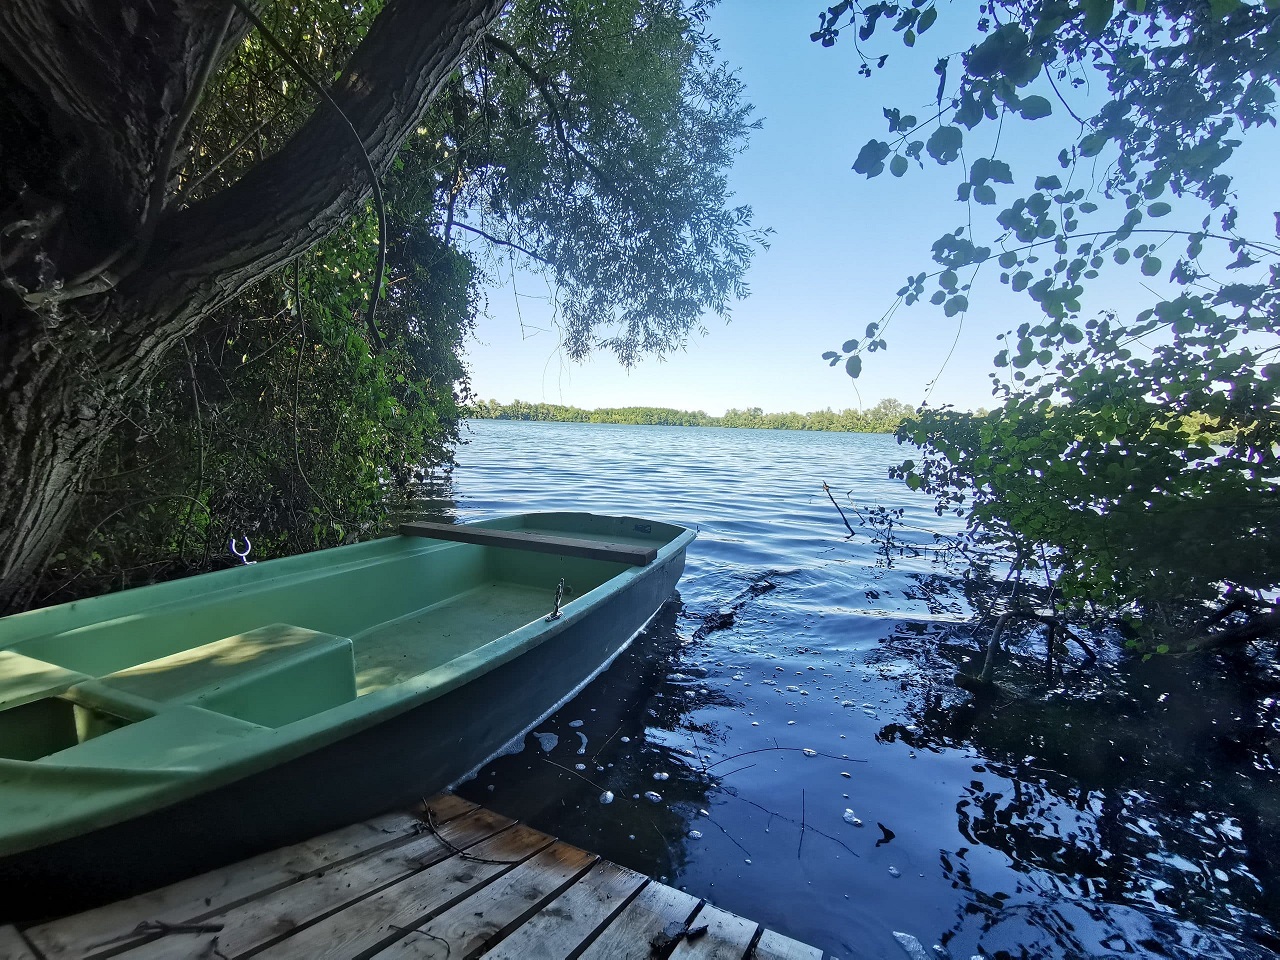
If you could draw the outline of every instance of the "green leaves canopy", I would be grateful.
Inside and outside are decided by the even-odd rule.
[[[1005,406],[982,418],[947,410],[925,410],[899,436],[922,446],[926,455],[899,475],[938,498],[938,508],[968,515],[975,537],[1008,546],[1023,565],[1041,562],[1040,551],[1060,570],[1059,590],[1070,601],[1123,609],[1166,632],[1204,617],[1199,605],[1242,590],[1260,604],[1280,585],[1280,561],[1273,530],[1280,368],[1280,244],[1242,235],[1233,180],[1226,166],[1247,130],[1276,123],[1276,88],[1280,78],[1280,25],[1269,2],[1158,0],[1117,5],[1109,0],[1006,2],[984,7],[970,48],[936,63],[939,113],[932,131],[889,121],[899,140],[866,175],[874,176],[927,137],[929,156],[940,165],[954,161],[970,132],[984,123],[1039,119],[1059,111],[1079,121],[1079,133],[1059,152],[1060,173],[1040,175],[996,213],[990,241],[979,243],[968,224],[934,243],[935,272],[914,274],[897,293],[907,305],[927,297],[950,316],[968,309],[967,286],[983,265],[997,261],[1000,281],[1032,299],[1042,322],[1022,324],[996,358],[995,392]],[[1078,316],[1087,285],[1112,265],[1168,281],[1176,289],[1131,319],[1108,312],[1086,323]],[[864,63],[884,64],[862,47],[880,30],[914,22],[920,10],[883,2],[860,7],[841,2],[822,13],[814,38],[828,47],[854,26]],[[993,156],[976,160],[957,194],[961,203],[997,204],[996,184],[1027,183]],[[1078,100],[1075,89],[1099,81],[1109,94],[1105,102]]]

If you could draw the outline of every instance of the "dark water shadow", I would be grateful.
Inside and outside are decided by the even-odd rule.
[[[979,947],[993,956],[1032,957],[1116,955],[1163,957],[1263,957],[1280,951],[1280,673],[1273,657],[1245,654],[1194,659],[1114,657],[1092,670],[1079,664],[1048,682],[1039,659],[1026,648],[1005,671],[1003,691],[975,699],[956,692],[944,672],[967,665],[977,650],[965,637],[942,633],[923,645],[919,631],[900,631],[886,641],[881,655],[890,661],[931,650],[930,671],[905,719],[882,726],[876,740],[929,751],[965,750],[981,757],[956,803],[956,828],[965,845],[939,850],[940,867],[964,900],[942,942],[965,952]],[[969,866],[976,854],[997,856],[1019,876],[994,888]]]

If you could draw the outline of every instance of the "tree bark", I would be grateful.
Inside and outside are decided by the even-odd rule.
[[[289,142],[227,189],[180,211],[162,208],[176,137],[206,67],[242,35],[244,24],[228,20],[225,0],[5,0],[0,18],[0,613],[22,609],[60,538],[105,440],[171,349],[214,311],[252,283],[304,252],[349,218],[372,192],[359,148],[342,118],[322,104]],[[467,49],[498,16],[506,0],[390,0],[351,59],[331,95],[353,124],[376,170],[383,171]]]

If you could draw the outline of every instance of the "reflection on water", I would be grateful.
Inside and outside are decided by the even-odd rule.
[[[975,647],[967,635],[974,586],[907,550],[886,558],[862,532],[852,539],[821,487],[824,480],[863,508],[876,502],[905,510],[897,535],[920,537],[938,518],[885,475],[899,451],[890,438],[744,431],[481,422],[433,513],[466,519],[534,509],[581,509],[641,515],[700,527],[678,594],[608,672],[537,729],[518,752],[498,759],[459,789],[463,795],[843,957],[903,957],[895,932],[904,932],[947,957],[1255,957],[1280,948],[1278,763],[1280,759],[1280,677],[1267,664],[1251,664],[1241,683],[1190,662],[1070,664],[1052,690],[1030,669],[1018,693],[974,705],[949,680]]]

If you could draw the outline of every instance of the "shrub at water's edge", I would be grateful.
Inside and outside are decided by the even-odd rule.
[[[505,405],[493,400],[475,402],[465,414],[474,419],[606,423],[615,424],[745,428],[858,433],[893,433],[913,411],[909,406],[895,399],[887,399],[864,411],[848,409],[837,412],[828,409],[807,413],[764,413],[758,406],[744,410],[730,409],[721,417],[710,416],[704,412],[641,406],[586,410],[570,406],[542,403],[529,403],[517,400]]]

